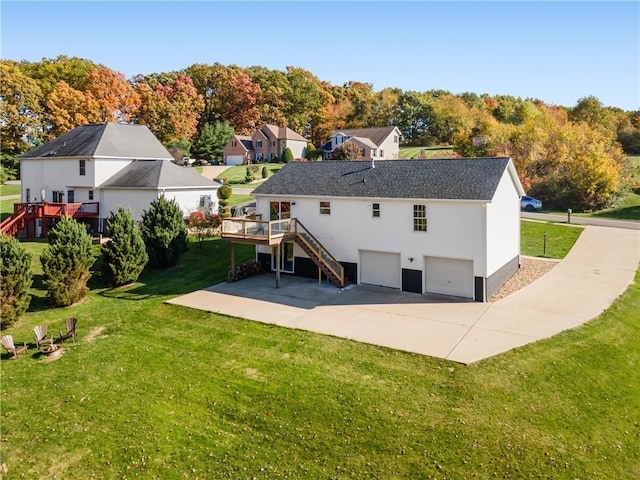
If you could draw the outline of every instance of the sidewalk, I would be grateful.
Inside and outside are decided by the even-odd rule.
[[[273,275],[264,275],[229,284],[223,283],[170,300],[170,303],[291,328],[296,328],[440,358],[466,364],[475,362],[578,326],[602,313],[632,282],[640,260],[640,231],[591,226],[586,228],[568,256],[546,275],[523,289],[493,304],[471,302],[449,297],[408,293],[393,289],[360,285],[339,289],[328,284],[297,277],[281,277],[281,288],[275,289]]]

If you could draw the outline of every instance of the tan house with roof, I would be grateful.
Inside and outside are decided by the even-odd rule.
[[[394,160],[399,158],[399,148],[401,136],[400,130],[394,126],[386,127],[358,129],[339,130],[332,132],[329,141],[325,143],[321,149],[323,150],[323,160],[327,160],[331,159],[331,153],[339,146],[346,143],[351,142],[357,145],[360,150],[362,160],[376,160],[389,159]]]
[[[262,128],[256,131],[251,136],[235,135],[228,142],[223,151],[224,165],[238,165],[256,162],[271,162],[276,155],[280,159],[286,147],[290,149],[294,158],[304,158],[306,155],[307,139],[287,127],[265,124]]]

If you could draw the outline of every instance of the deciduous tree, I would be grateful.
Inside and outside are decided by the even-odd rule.
[[[344,143],[334,149],[331,153],[331,160],[362,160],[362,152],[360,148],[357,144],[352,141]]]
[[[0,146],[3,154],[16,154],[24,152],[34,143],[43,136],[43,113],[41,102],[43,98],[42,91],[35,81],[26,75],[20,65],[16,62],[2,60],[0,64],[0,75],[2,79],[0,83]]]

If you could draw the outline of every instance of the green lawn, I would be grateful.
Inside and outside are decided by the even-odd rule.
[[[20,195],[21,193],[21,186],[18,184],[7,184],[3,185],[0,185],[0,196],[16,195]]]
[[[254,201],[256,199],[253,196],[244,194],[232,194],[231,198],[230,199],[230,204],[231,206],[236,205],[242,203]]]
[[[215,238],[205,242],[202,250],[193,243],[177,267],[163,271],[147,271],[133,287],[105,289],[98,274],[91,279],[92,292],[81,304],[61,309],[45,308],[41,299],[9,332],[17,341],[30,341],[32,326],[44,322],[56,333],[70,315],[79,318],[79,338],[75,345],[67,340],[63,357],[47,363],[33,347],[17,361],[2,358],[2,444],[0,465],[6,464],[8,478],[303,478],[307,479],[350,478],[637,478],[640,474],[640,277],[605,314],[584,326],[469,366],[297,330],[291,330],[165,304],[164,300],[224,280],[229,266],[229,246]],[[253,247],[237,245],[238,259],[253,258]],[[28,242],[27,248],[38,255],[45,246],[43,242]]]
[[[529,256],[533,256],[562,259],[570,250],[582,232],[584,228],[577,226],[567,226],[562,224],[547,222],[528,221],[524,220],[521,223],[521,254]],[[546,236],[546,246],[545,243],[545,234]]]
[[[449,146],[425,147],[414,147],[406,146],[404,147],[400,147],[399,158],[404,159],[416,159],[420,158],[420,152],[424,149],[426,158],[438,158],[444,155],[453,153],[453,147]]]
[[[230,167],[223,172],[219,177],[226,179],[226,182],[232,185],[245,185],[246,165],[239,165],[237,166]],[[286,165],[282,163],[267,163],[263,164],[255,164],[259,168],[254,174],[255,179],[262,179],[261,174],[263,166],[267,166],[271,175],[272,175]],[[258,183],[252,183],[249,187],[255,188],[260,184]]]

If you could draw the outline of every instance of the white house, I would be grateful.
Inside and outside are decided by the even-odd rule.
[[[289,164],[254,191],[257,213],[268,222],[270,241],[260,241],[259,237],[230,232],[235,219],[223,225],[223,239],[257,244],[257,257],[266,269],[318,278],[318,268],[332,257],[342,265],[345,277],[351,282],[383,286],[411,292],[444,294],[486,301],[520,265],[520,216],[519,199],[524,193],[511,158],[473,158],[469,159],[406,160],[366,162],[336,161]],[[284,228],[290,229],[278,240],[277,234]],[[289,226],[276,220],[291,219]]]
[[[350,142],[356,145],[360,150],[361,160],[382,160],[386,159],[393,160],[399,158],[399,145],[401,137],[401,132],[397,127],[391,126],[386,127],[338,130],[332,132],[329,139],[321,148],[323,151],[323,159],[327,160],[331,159],[331,154],[337,147]]]
[[[169,199],[175,199],[186,217],[194,210],[216,212],[218,184],[201,176],[192,168],[178,166],[171,162],[173,158],[146,126],[106,123],[81,126],[20,156],[21,172],[21,199],[27,212],[44,211],[55,212],[50,214],[40,214],[31,220],[37,223],[34,234],[46,233],[47,228],[63,211],[77,213],[87,225],[95,231],[103,231],[105,219],[120,206],[130,209],[135,219],[140,219],[143,211],[147,209],[152,201],[162,195]]]

